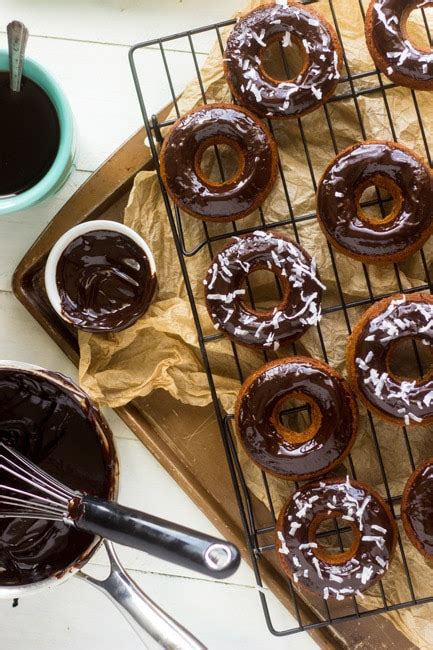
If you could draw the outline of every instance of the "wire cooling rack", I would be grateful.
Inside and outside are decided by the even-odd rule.
[[[236,494],[267,625],[272,634],[281,636],[387,612],[433,601],[433,593],[416,593],[403,535],[399,540],[397,551],[404,585],[397,596],[387,590],[386,577],[374,587],[373,605],[367,606],[355,596],[339,604],[322,600],[313,604],[318,620],[304,620],[300,603],[301,596],[287,579],[287,588],[293,602],[296,625],[288,629],[280,629],[274,624],[261,576],[261,561],[275,552],[273,533],[278,514],[275,510],[270,482],[265,473],[261,473],[262,493],[267,497],[268,521],[258,518],[250,485],[242,469],[234,440],[233,417],[223,411],[215,385],[208,347],[221,337],[219,333],[204,335],[194,295],[192,283],[187,262],[207,248],[210,259],[231,236],[253,231],[258,227],[263,230],[280,229],[290,232],[295,240],[302,244],[302,225],[316,218],[315,212],[304,213],[293,207],[287,181],[281,163],[279,168],[283,190],[287,203],[287,213],[281,221],[269,220],[261,208],[258,212],[259,221],[251,227],[242,227],[242,220],[229,224],[223,233],[212,231],[212,224],[202,223],[201,237],[191,242],[188,234],[189,215],[182,215],[171,202],[160,179],[161,188],[198,334],[200,348]],[[159,122],[155,115],[149,114],[144,97],[145,93],[137,59],[142,48],[152,48],[160,59],[162,84],[166,85],[177,117],[180,113],[177,97],[183,88],[177,88],[178,77],[175,50],[189,56],[191,74],[198,82],[204,104],[207,99],[200,71],[201,42],[217,40],[223,57],[225,29],[234,24],[234,19],[220,23],[137,44],[130,50],[130,63],[147,134],[156,169],[159,173],[159,149],[163,140],[162,129],[174,123],[175,118]],[[336,93],[321,110],[323,128],[328,129],[335,155],[339,150],[331,106],[344,102],[350,106],[359,127],[360,139],[369,140],[369,132],[361,103],[363,98],[371,96],[380,101],[389,127],[389,136],[398,141],[388,95],[396,86],[374,69],[358,73],[352,71],[338,22],[333,0],[327,0],[335,27],[343,47],[345,70]],[[359,272],[365,284],[365,295],[347,299],[339,267],[333,249],[328,245],[338,299],[336,303],[323,306],[324,319],[332,315],[342,318],[349,334],[353,323],[355,308],[364,307],[396,292],[432,291],[431,271],[423,250],[419,253],[424,281],[416,286],[404,287],[399,267],[394,265],[395,289],[385,293],[376,291],[367,266],[359,264]],[[382,491],[398,523],[401,493],[394,493],[392,473],[375,419],[368,413],[369,433],[377,467],[378,482],[383,485]],[[311,180],[311,191],[316,192],[318,179],[312,161],[304,119],[300,118],[297,123]],[[432,166],[429,144],[416,92],[409,90],[424,149],[423,154]],[[414,456],[408,431],[404,427],[399,431],[408,477],[415,467]],[[343,551],[344,535],[350,530],[334,521],[334,528],[320,533]],[[385,217],[389,199],[376,190],[376,195],[365,201],[362,206],[375,206]],[[348,460],[348,470],[353,478],[362,480],[363,470],[354,450]],[[240,383],[245,379],[245,373],[237,345],[232,343],[233,359]],[[323,360],[328,361],[327,343],[319,324],[317,333]],[[423,375],[423,361],[415,343],[413,349],[419,375]],[[360,0],[352,0],[348,9],[359,11],[365,19],[365,8]],[[215,155],[222,181],[225,173],[224,163],[216,146]],[[289,79],[290,71],[285,51],[280,46],[280,54]],[[431,48],[433,43],[426,15],[423,9],[422,15]],[[254,289],[248,284],[249,301],[255,307]],[[263,352],[263,363],[273,357],[273,352]],[[274,133],[274,124],[268,120],[269,129]],[[294,344],[291,351],[296,354],[298,348]],[[304,406],[291,411],[309,408]]]

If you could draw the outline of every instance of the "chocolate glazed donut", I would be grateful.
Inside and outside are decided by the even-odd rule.
[[[269,194],[276,180],[278,154],[277,147],[271,134],[258,118],[247,110],[231,104],[215,103],[192,110],[177,121],[164,141],[160,156],[160,174],[166,188],[172,199],[181,209],[198,218],[206,221],[223,222],[236,220],[246,216],[258,208]],[[205,151],[210,145],[226,144],[234,149],[239,159],[238,169],[233,177],[223,182],[215,182],[205,177],[201,169],[201,161]]]
[[[328,21],[312,10],[300,4],[291,3],[287,5],[270,4],[262,6],[249,13],[238,21],[228,39],[224,56],[224,67],[227,80],[233,94],[239,102],[259,115],[274,118],[296,118],[319,108],[333,93],[338,83],[342,61],[342,49],[334,30]],[[303,68],[296,78],[289,80],[280,80],[272,78],[265,70],[262,64],[264,49],[276,40],[282,40],[282,46],[288,46],[293,42],[301,49],[304,61]]]
[[[416,339],[428,346],[433,347],[433,296],[426,294],[412,294],[407,296],[398,294],[372,305],[357,322],[349,339],[347,353],[347,369],[350,382],[355,391],[367,408],[388,421],[402,425],[433,424],[433,373],[429,372],[419,380],[412,380],[397,376],[391,371],[389,360],[395,344],[403,340]]]
[[[405,487],[401,504],[401,516],[404,528],[411,542],[426,559],[433,560],[433,458],[429,458],[419,465],[410,477]]]
[[[326,288],[320,281],[315,262],[307,252],[284,235],[270,232],[254,231],[253,233],[234,238],[216,255],[204,281],[206,306],[215,327],[235,342],[251,347],[277,350],[303,335],[309,326],[317,324],[321,318],[321,303],[322,289]],[[280,302],[272,311],[257,311],[245,303],[246,290],[243,286],[249,273],[260,269],[269,269],[278,277],[283,294]]]
[[[293,581],[326,599],[330,597],[340,600],[366,590],[387,571],[394,554],[397,540],[397,529],[391,511],[381,496],[370,487],[347,478],[329,479],[307,485],[293,495],[281,512],[276,527],[276,548],[282,568]],[[316,534],[323,521],[342,517],[352,530],[353,540],[351,547],[341,553],[333,553],[318,544]]]
[[[433,6],[433,1],[425,0],[371,0],[367,14],[365,27],[367,43],[370,53],[378,68],[394,82],[401,85],[416,89],[425,90],[433,89],[433,52],[429,50],[418,48],[408,40],[406,25],[410,13],[417,8]]]
[[[393,142],[367,141],[350,147],[339,154],[327,167],[319,184],[317,195],[317,214],[321,228],[329,241],[338,251],[363,262],[377,264],[395,262],[405,259],[421,248],[433,231],[432,207],[433,197],[433,177],[428,166],[417,154],[406,147]],[[369,217],[359,205],[364,190],[373,185],[387,189],[394,200],[393,210],[383,219]]]
[[[357,433],[358,415],[355,397],[344,380],[327,364],[305,357],[290,357],[270,362],[251,375],[243,384],[237,400],[235,413],[237,432],[245,450],[250,457],[261,469],[289,480],[305,480],[327,473],[344,460],[353,445]],[[311,424],[304,432],[293,431],[282,424],[279,416],[287,398],[303,400],[311,405]]]

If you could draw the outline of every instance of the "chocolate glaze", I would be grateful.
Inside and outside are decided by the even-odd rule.
[[[207,308],[215,327],[240,343],[247,346],[276,349],[300,337],[310,326],[318,323],[321,317],[320,302],[324,286],[320,281],[314,260],[299,246],[283,235],[269,232],[257,231],[250,234],[235,238],[215,257],[204,281]],[[246,294],[246,290],[241,288],[248,274],[257,269],[269,269],[279,277],[283,292],[282,302],[272,311],[264,312],[257,312],[247,307],[242,298]]]
[[[109,432],[107,438],[101,439],[102,432],[107,433],[106,426],[97,410],[77,387],[61,375],[54,373],[42,376],[26,370],[0,369],[0,440],[14,447],[50,474],[72,488],[106,498],[113,498],[116,465]],[[80,563],[81,556],[88,555],[95,545],[95,538],[60,522],[16,519],[0,519],[0,586],[14,586],[37,582],[51,576],[65,572],[69,567]],[[11,484],[10,474],[2,476],[0,471],[0,483]]]
[[[424,554],[426,554],[433,558],[433,459],[430,458],[419,466],[412,475],[409,480],[404,494],[401,508],[403,521],[406,529],[409,525],[409,531],[415,538],[416,544]]]
[[[95,230],[80,236],[73,240],[64,250],[57,265],[56,280],[64,316],[78,328],[89,331],[117,331],[132,325],[148,308],[156,288],[156,275],[152,273],[150,263],[143,249],[128,237],[118,232],[106,230]]]
[[[241,391],[236,410],[236,420],[238,433],[247,452],[264,470],[279,474],[289,479],[303,480],[327,472],[347,453],[356,433],[357,425],[356,401],[346,383],[333,371],[329,372],[324,364],[301,357],[291,357],[267,364],[248,380]],[[313,419],[311,434],[305,439],[302,434],[292,435],[279,421],[278,414],[284,399],[290,398],[293,394],[299,399],[306,397],[318,408],[318,414]]]
[[[385,416],[401,424],[412,425],[425,423],[433,418],[433,378],[430,373],[423,379],[409,381],[393,376],[389,370],[388,355],[392,353],[392,348],[395,343],[405,339],[416,338],[429,346],[433,346],[433,297],[415,293],[407,297],[399,294],[383,300],[379,303],[381,308],[380,313],[372,318],[370,313],[377,305],[370,308],[363,316],[361,333],[357,336],[354,361],[357,369],[357,387],[367,402]]]
[[[377,142],[364,142],[342,152],[325,172],[319,186],[317,198],[318,208],[318,215],[328,236],[349,255],[361,256],[372,261],[391,261],[393,257],[414,246],[419,242],[420,247],[432,227],[433,178],[425,164],[406,148],[393,143]],[[362,219],[358,212],[358,198],[360,188],[379,177],[392,182],[398,188],[401,195],[401,204],[393,221],[373,222]]]
[[[227,80],[233,93],[241,103],[263,117],[278,118],[295,118],[320,106],[333,92],[339,80],[341,64],[340,48],[337,37],[332,27],[316,13],[298,4],[290,4],[286,6],[273,4],[257,8],[238,21],[228,39],[224,57],[224,63]],[[289,45],[292,39],[305,51],[306,63],[300,74],[294,80],[278,81],[268,76],[261,63],[264,48],[276,39],[282,40],[283,45]]]
[[[272,136],[256,117],[243,109],[231,104],[216,104],[199,107],[178,120],[165,141],[161,153],[161,174],[168,191],[182,209],[198,217],[215,221],[240,218],[251,212],[261,204],[271,190],[275,180],[277,150]],[[232,145],[238,153],[241,160],[240,169],[233,178],[221,183],[209,182],[203,175],[200,169],[201,156],[207,147],[219,142]]]
[[[401,77],[405,77],[416,86],[420,84],[431,84],[433,80],[433,52],[417,48],[408,40],[405,28],[405,23],[411,11],[417,8],[433,6],[433,2],[424,0],[374,0],[371,4],[370,9],[371,37],[376,50],[387,67],[386,74],[392,78],[394,74],[399,76],[398,80],[401,84]]]
[[[282,566],[294,581],[325,598],[333,597],[339,600],[365,590],[369,588],[373,582],[385,573],[392,558],[396,542],[396,528],[390,512],[382,498],[370,488],[348,478],[330,479],[308,485],[293,495],[281,512],[277,527],[276,546]],[[321,520],[343,515],[352,528],[354,541],[349,553],[345,552],[345,557],[332,556],[335,563],[328,562],[328,550],[317,548],[315,533]]]

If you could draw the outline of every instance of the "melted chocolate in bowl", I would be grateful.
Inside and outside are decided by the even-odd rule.
[[[111,434],[96,408],[88,401],[80,390],[61,375],[54,373],[39,375],[29,370],[0,368],[0,440],[14,447],[50,474],[72,488],[94,495],[110,498],[114,497],[116,460],[111,442]],[[93,549],[95,538],[91,535],[74,529],[61,522],[0,518],[0,586],[18,586],[37,582],[54,575],[62,574],[70,567],[77,564]],[[10,474],[3,475],[0,469],[0,483],[11,484]],[[81,401],[72,396],[71,390],[75,391]]]
[[[56,272],[56,282],[60,297],[62,311],[66,319],[81,329],[89,331],[114,331],[123,329],[133,324],[148,308],[156,288],[156,275],[152,271],[150,262],[143,249],[129,237],[111,230],[95,230],[79,236],[66,247],[59,260]]]

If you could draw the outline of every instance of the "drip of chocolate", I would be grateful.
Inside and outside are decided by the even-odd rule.
[[[148,308],[156,288],[156,275],[152,271],[149,259],[141,247],[128,237],[118,232],[107,230],[96,230],[80,236],[75,239],[65,248],[58,262],[56,273],[56,281],[61,301],[61,306],[64,317],[78,328],[89,331],[117,331],[132,325]]]
[[[54,477],[73,489],[106,498],[114,497],[115,459],[111,444],[111,435],[100,415],[81,391],[77,392],[80,402],[70,394],[79,390],[61,375],[50,373],[55,381],[27,370],[0,369],[0,441],[15,448]],[[59,522],[42,520],[0,519],[0,586],[17,586],[37,582],[54,575],[60,575],[70,567],[80,562],[80,558],[94,546],[95,537]],[[0,470],[0,484],[12,485],[10,475]],[[103,442],[96,425],[108,436]]]

